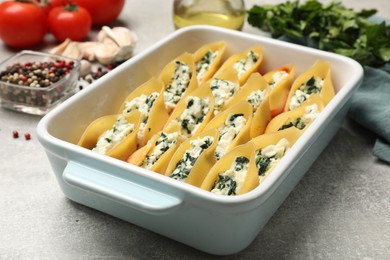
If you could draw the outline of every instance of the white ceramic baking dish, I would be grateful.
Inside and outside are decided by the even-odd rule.
[[[61,189],[69,199],[143,227],[208,253],[223,255],[232,254],[242,250],[250,244],[328,143],[338,129],[346,115],[351,97],[360,83],[363,73],[362,67],[355,61],[341,56],[267,38],[230,30],[204,26],[197,26],[178,30],[140,54],[134,57],[71,98],[46,115],[39,123],[37,129],[38,137],[46,152]],[[93,120],[103,115],[115,113],[126,95],[133,89],[153,76],[156,76],[165,64],[185,51],[193,51],[203,44],[226,39],[228,44],[227,55],[246,49],[255,44],[262,45],[265,53],[262,70],[266,71],[292,62],[296,66],[298,74],[309,68],[318,58],[331,62],[333,81],[337,94],[314,122],[301,137],[264,182],[254,190],[246,194],[237,196],[219,196],[189,185],[109,157],[91,151],[75,145],[87,125]]]

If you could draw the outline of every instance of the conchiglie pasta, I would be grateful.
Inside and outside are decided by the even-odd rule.
[[[204,129],[204,131],[211,129],[217,129],[219,133],[219,138],[218,143],[216,149],[216,156],[217,160],[221,158],[227,152],[238,145],[248,142],[250,139],[250,128],[252,121],[252,107],[248,102],[242,101],[242,102],[222,112],[217,115],[208,123]]]
[[[163,82],[165,86],[164,95],[164,102],[167,110],[170,114],[175,109],[178,102],[187,94],[191,92],[198,87],[195,64],[193,55],[186,52],[176,58],[167,64],[160,73],[159,77]]]
[[[173,132],[177,131],[181,133],[184,137],[189,137],[198,133],[203,130],[206,125],[211,119],[213,115],[214,107],[214,98],[210,88],[206,85],[205,85],[198,88],[186,96],[177,104],[177,108],[172,113],[164,127],[164,131],[169,132]]]
[[[165,175],[169,177],[192,185],[198,187],[201,185],[206,175],[214,164],[216,163],[215,153],[218,137],[218,131],[215,129],[210,129],[187,139],[180,145],[172,157],[166,170]]]
[[[155,78],[152,78],[137,88],[126,97],[119,110],[119,113],[126,114],[136,110],[141,111],[141,122],[138,134],[138,146],[140,147],[144,146],[149,139],[156,133],[162,129],[168,119],[169,116],[164,104],[163,87],[163,82]]]
[[[141,117],[139,111],[135,111],[126,115],[109,115],[101,117],[93,121],[86,129],[79,140],[78,145],[102,154],[121,160],[125,160],[137,149],[137,132],[139,128]]]
[[[165,170],[168,165],[169,161],[178,147],[183,142],[184,138],[177,132],[169,133],[161,131],[153,136],[146,145],[136,151],[128,158],[127,162],[164,175]]]
[[[258,172],[259,184],[269,175],[272,170],[279,162],[293,145],[303,132],[296,128],[289,128],[283,130],[271,133],[261,135],[255,138],[250,141],[254,145],[256,153],[255,154],[256,161],[256,165]]]
[[[235,54],[231,56],[224,62],[220,68],[216,73],[216,78],[222,73],[227,70],[233,69],[237,75],[240,85],[244,84],[252,73],[258,71],[262,62],[263,58],[263,48],[259,45],[255,45],[250,48],[239,53]]]
[[[263,75],[264,79],[269,85],[271,90],[269,97],[269,101],[271,116],[274,117],[279,114],[283,111],[287,100],[292,83],[294,79],[296,70],[294,64],[288,64],[278,68],[274,70],[270,71]]]
[[[202,84],[202,87],[205,86],[209,87],[211,90],[215,100],[214,109],[214,115],[218,114],[233,97],[236,94],[240,87],[237,76],[233,69],[231,69],[223,72],[219,75]]]
[[[217,42],[209,43],[202,46],[194,53],[194,62],[195,62],[198,84],[200,84],[206,81],[212,77],[218,69],[221,63],[222,57],[225,52],[227,45],[225,41],[219,41]]]
[[[236,147],[230,151],[223,157],[212,167],[202,183],[201,188],[207,191],[217,194],[229,196],[247,193],[257,187],[259,183],[258,178],[257,169],[255,161],[255,148],[253,143],[247,143]]]
[[[308,99],[310,95],[318,93],[326,106],[333,97],[334,97],[335,93],[331,77],[331,70],[329,62],[318,60],[314,65],[305,72],[300,75],[294,82],[289,93],[289,94],[284,111],[292,110],[298,107]]]
[[[263,78],[260,73],[256,72],[251,74],[251,75],[245,84],[241,86],[231,99],[227,102],[221,111],[223,111],[231,107],[236,105],[244,100],[251,104],[253,112],[254,114],[261,103],[270,91],[269,87],[267,83]]]
[[[285,112],[280,114],[272,119],[267,126],[265,133],[276,132],[287,128],[294,127],[300,130],[305,130],[318,116],[324,107],[323,103],[321,99],[318,94],[314,94],[309,97],[309,99],[296,109]]]
[[[269,103],[269,98],[268,94],[261,103],[255,113],[254,113],[251,127],[250,134],[251,138],[254,138],[264,133],[267,126],[271,119],[271,113]]]

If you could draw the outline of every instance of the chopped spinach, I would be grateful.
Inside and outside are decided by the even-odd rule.
[[[213,187],[213,189],[217,189],[222,190],[226,188],[228,188],[227,196],[228,195],[236,195],[236,191],[237,185],[236,181],[235,181],[230,177],[225,175],[219,174],[218,173],[218,178],[215,183]]]
[[[256,163],[258,170],[258,175],[260,176],[264,176],[268,169],[270,165],[272,160],[275,157],[268,157],[261,155],[261,151],[260,149],[256,158]]]
[[[244,169],[246,165],[247,164],[249,163],[249,159],[248,158],[243,156],[240,156],[235,159],[235,165],[234,163],[235,167],[234,170],[236,171],[240,171]]]

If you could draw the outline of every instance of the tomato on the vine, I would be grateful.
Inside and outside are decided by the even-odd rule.
[[[34,3],[25,1],[8,1],[0,3],[0,38],[8,45],[15,48],[26,48],[34,46],[42,41],[47,31],[47,26],[46,15],[40,6]]]
[[[74,2],[88,10],[91,15],[92,19],[94,25],[103,25],[108,24],[116,19],[117,19],[123,8],[126,0],[73,0]]]
[[[59,41],[63,41],[68,38],[74,41],[79,41],[85,39],[91,29],[92,23],[91,15],[89,14],[87,10],[82,7],[75,4],[68,4],[70,5],[56,7],[52,9],[49,13],[48,19],[48,23],[50,30],[55,37]]]

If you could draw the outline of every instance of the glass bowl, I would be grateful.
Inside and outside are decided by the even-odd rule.
[[[80,70],[80,63],[78,60],[58,55],[32,51],[22,51],[0,63],[0,105],[4,108],[36,115],[43,115],[76,92]]]

